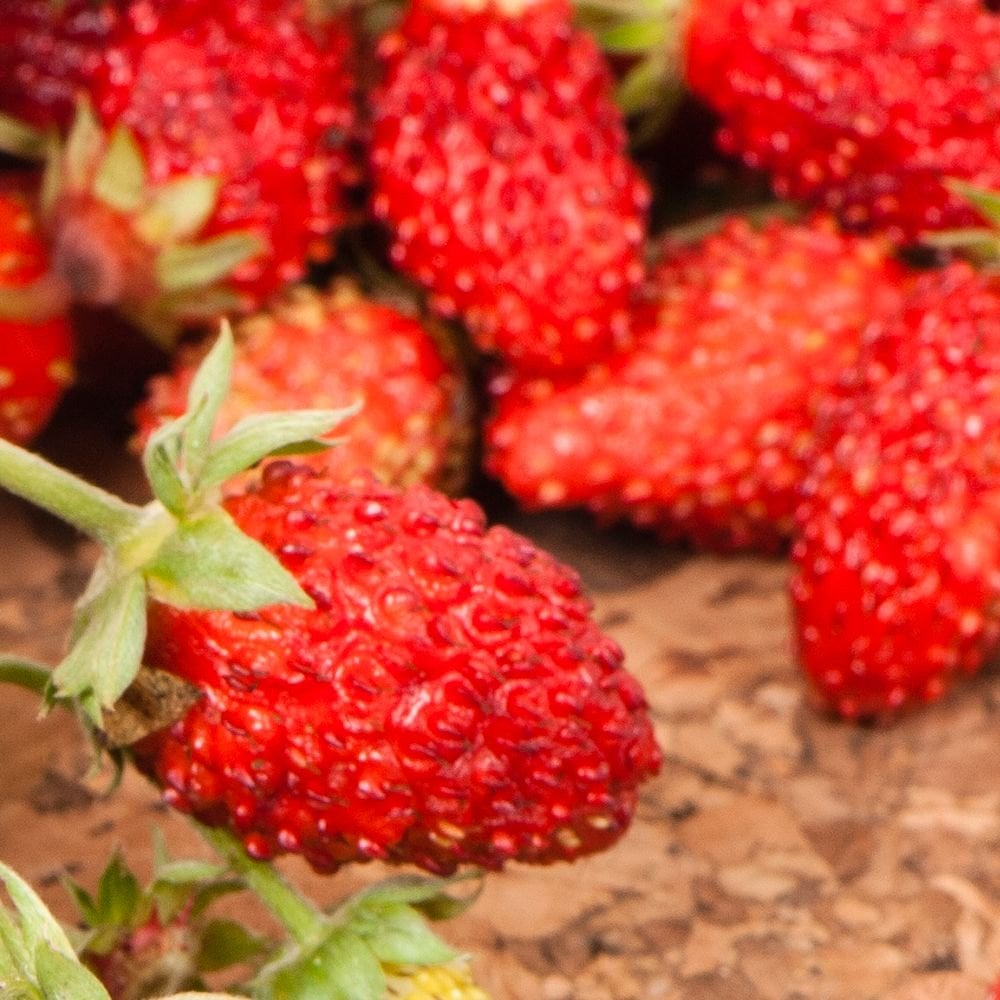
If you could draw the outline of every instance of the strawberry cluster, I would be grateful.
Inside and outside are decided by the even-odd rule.
[[[240,868],[294,851],[322,872],[374,858],[450,874],[457,866],[569,860],[610,846],[630,824],[641,784],[661,766],[645,699],[614,641],[598,629],[574,572],[456,496],[483,471],[527,509],[586,507],[602,521],[626,520],[665,541],[728,550],[790,551],[798,657],[815,694],[842,718],[883,716],[939,697],[959,675],[973,673],[1000,643],[1000,529],[998,525],[1000,286],[991,268],[1000,252],[1000,12],[985,1],[663,0],[662,10],[605,0],[417,0],[387,8],[306,0],[10,0],[0,31],[0,484],[71,522],[106,548],[76,615],[71,649],[43,684],[49,701],[73,701],[105,746],[124,747],[172,805],[210,827],[228,861],[258,885],[270,868]],[[124,373],[135,437],[154,499],[139,508],[77,481],[20,447],[37,438],[75,375],[110,407],[107,372]],[[370,938],[344,952],[369,963],[370,999],[477,988],[429,944],[412,963]],[[289,926],[300,950],[274,959],[254,996],[311,997],[340,988],[339,971],[309,994],[297,978],[343,949],[342,930],[313,915]],[[711,116],[718,142],[694,180],[670,184],[672,144],[695,145],[689,113]],[[750,183],[787,199],[736,212]],[[689,115],[664,128],[665,109],[681,92]],[[26,963],[16,971],[34,989],[48,974]],[[135,366],[129,349],[143,334],[153,346]]]

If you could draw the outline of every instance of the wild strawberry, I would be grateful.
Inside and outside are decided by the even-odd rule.
[[[22,443],[30,441],[46,423],[73,377],[73,344],[70,326],[57,301],[49,301],[43,285],[48,259],[31,211],[27,194],[5,184],[0,189],[0,437]],[[14,292],[18,301],[7,298]]]
[[[302,276],[309,258],[329,254],[324,240],[344,218],[343,188],[349,174],[346,138],[353,125],[352,39],[342,17],[320,20],[307,16],[305,0],[247,0],[237,5],[188,0],[156,5],[140,0],[104,0],[89,15],[104,21],[100,60],[88,54],[77,91],[83,100],[61,150],[51,155],[41,208],[53,247],[53,265],[76,301],[97,306],[113,305],[164,339],[180,324],[251,306],[283,285]],[[63,37],[72,25],[90,24],[74,1],[56,15],[50,48],[56,61],[72,62]]]
[[[541,863],[576,857],[606,847],[622,834],[634,812],[638,785],[658,769],[659,758],[641,689],[623,668],[621,648],[597,629],[575,573],[504,527],[486,529],[482,512],[472,501],[452,501],[422,485],[399,492],[366,476],[344,484],[305,466],[271,461],[256,484],[216,505],[219,484],[265,457],[310,445],[341,415],[329,410],[274,414],[243,422],[221,438],[211,437],[228,383],[234,341],[224,331],[192,381],[187,414],[153,434],[143,458],[156,498],[143,508],[127,504],[0,440],[0,483],[101,540],[107,549],[73,621],[75,642],[47,685],[56,699],[75,699],[95,726],[110,727],[107,711],[160,714],[127,737],[139,765],[164,787],[165,800],[211,825],[233,829],[257,858],[295,851],[323,871],[353,860],[381,858],[448,872],[463,861],[495,868],[512,859]],[[138,697],[159,687],[164,697]]]
[[[822,698],[847,718],[883,714],[938,698],[958,675],[975,672],[1000,637],[1000,530],[996,456],[1000,437],[1000,294],[997,284],[961,264],[924,276],[898,319],[874,325],[842,398],[825,406],[819,426],[816,455],[803,488],[792,590],[801,663]]]
[[[774,219],[758,229],[735,217],[716,232],[694,243],[668,239],[650,283],[635,349],[574,378],[550,381],[499,374],[493,385],[497,406],[486,431],[487,467],[528,508],[586,505],[604,518],[626,517],[667,537],[685,536],[706,547],[776,547],[788,535],[816,402],[856,356],[861,330],[870,317],[899,306],[904,273],[879,242],[841,234],[828,218],[796,224]]]
[[[385,80],[375,95],[371,156],[375,214],[392,228],[392,261],[430,290],[432,303],[444,316],[461,316],[482,349],[501,353],[514,366],[544,370],[582,366],[628,341],[630,301],[643,273],[641,254],[648,189],[627,157],[625,130],[614,102],[610,75],[591,37],[572,28],[570,5],[564,0],[529,0],[516,4],[416,0],[399,28],[381,43]]]
[[[1000,12],[983,0],[874,0],[868,4],[850,0],[693,0],[685,42],[684,62],[688,84],[722,116],[722,148],[771,173],[778,194],[824,204],[851,225],[885,229],[895,238],[914,240],[924,231],[965,226],[975,219],[966,203],[942,184],[943,178],[961,178],[982,187],[1000,187],[1000,92],[995,71],[1000,62]]]
[[[455,492],[465,479],[472,437],[470,393],[453,357],[449,358],[442,331],[435,332],[410,315],[365,298],[350,284],[338,283],[325,295],[303,286],[290,289],[263,312],[238,324],[232,391],[220,411],[217,430],[222,433],[253,413],[284,409],[362,404],[358,413],[337,426],[338,446],[299,459],[326,470],[330,478],[347,478],[360,469],[371,469],[382,481],[399,486],[422,482]],[[183,414],[193,376],[208,344],[181,350],[171,374],[156,376],[149,382],[147,398],[136,413],[139,443],[144,445],[157,425]]]
[[[504,527],[485,528],[482,512],[470,501],[452,502],[422,486],[401,493],[366,479],[340,484],[301,466],[272,462],[258,487],[225,503],[240,528],[279,556],[316,604],[314,612],[282,604],[255,613],[195,612],[154,604],[144,662],[192,683],[202,696],[177,723],[134,746],[138,764],[163,786],[166,802],[209,823],[226,825],[239,835],[255,858],[296,851],[319,870],[333,870],[347,862],[381,858],[447,873],[463,862],[497,869],[510,859],[544,864],[606,848],[625,830],[634,809],[638,782],[656,770],[658,759],[641,691],[622,668],[622,651],[595,628],[575,574]]]
[[[118,0],[105,0],[99,3],[92,0],[19,0],[4,5],[0,29],[0,109],[30,124],[44,128],[59,124],[66,125],[71,118],[77,89],[94,73],[104,56],[103,50],[116,18],[116,9],[124,5]]]

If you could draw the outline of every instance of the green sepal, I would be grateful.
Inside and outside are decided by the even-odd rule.
[[[210,219],[216,208],[222,179],[217,176],[183,176],[167,182],[153,189],[150,195],[151,205],[135,223],[150,243],[161,243],[171,240],[183,240],[193,238]]]
[[[21,980],[26,976],[31,974],[31,953],[25,945],[23,933],[17,922],[6,909],[0,906],[0,986],[7,980]]]
[[[143,892],[137,878],[126,865],[120,853],[116,851],[100,877],[95,903],[96,923],[121,927],[129,927],[135,924],[141,908]]]
[[[377,958],[362,938],[347,928],[334,928],[321,944],[304,957],[275,971],[274,975],[264,979],[262,989],[253,995],[260,1000],[383,1000],[386,988],[385,975]]]
[[[228,323],[223,322],[219,335],[213,345],[199,365],[190,385],[187,397],[187,424],[183,433],[181,458],[186,472],[192,484],[197,482],[208,459],[209,445],[221,406],[230,389],[235,350],[233,335]]]
[[[1000,226],[1000,192],[981,188],[962,180],[954,178],[947,178],[943,185],[953,194],[968,202],[976,211],[994,226]]]
[[[215,445],[197,480],[198,489],[205,489],[221,484],[267,457],[280,454],[300,454],[328,449],[333,442],[320,440],[320,436],[359,410],[358,405],[336,410],[307,410],[256,414],[242,419]]]
[[[142,459],[145,473],[154,494],[166,510],[176,517],[181,517],[187,507],[189,496],[189,486],[182,477],[181,466],[182,438],[190,417],[185,415],[168,422],[156,429],[150,437],[144,449]]]
[[[145,200],[147,180],[145,162],[137,141],[131,130],[119,124],[113,131],[104,154],[95,172],[91,189],[95,198],[118,212],[131,213],[139,209]]]
[[[36,974],[45,1000],[109,1000],[109,995],[98,979],[83,966],[75,957],[71,958],[44,945],[40,945],[36,950],[35,961]]]
[[[156,260],[157,281],[165,292],[179,291],[211,285],[227,277],[237,267],[264,252],[266,246],[261,237],[249,231],[241,231],[221,235],[195,243],[181,244],[165,248]]]
[[[179,608],[218,609],[249,611],[273,604],[286,603],[313,608],[313,603],[294,578],[266,548],[243,533],[222,509],[215,509],[180,523],[174,533],[168,537],[145,570],[152,597]]]
[[[77,698],[87,715],[99,727],[101,723],[101,709],[111,707],[134,679],[140,667],[146,634],[146,586],[141,572],[135,571],[109,583],[80,610],[76,637],[69,653],[52,674],[56,697]]]
[[[7,984],[0,971],[0,986],[3,990],[0,996],[4,1000],[47,1000],[32,984],[20,980]]]
[[[61,155],[52,159],[55,165],[60,172],[63,184],[72,192],[80,192],[88,188],[92,179],[94,166],[104,147],[105,141],[104,133],[89,101],[84,96],[78,100],[75,115],[64,144],[61,149]]]
[[[48,147],[48,138],[45,132],[0,111],[0,150],[18,158],[41,162],[46,158]]]
[[[606,52],[616,55],[641,55],[663,46],[665,42],[666,25],[662,17],[625,22],[600,32],[598,39],[601,46]]]

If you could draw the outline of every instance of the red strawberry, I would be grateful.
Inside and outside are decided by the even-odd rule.
[[[30,209],[27,195],[8,186],[0,187],[0,437],[17,442],[29,442],[46,423],[73,377],[73,343],[68,321],[55,304],[56,315],[40,301],[23,300],[17,304],[27,307],[26,313],[19,308],[17,316],[7,311],[10,304],[5,297],[12,292],[21,295],[39,287],[47,268],[47,256]]]
[[[361,411],[336,427],[337,447],[300,460],[325,469],[332,478],[347,478],[359,469],[370,469],[385,482],[401,486],[421,482],[454,491],[465,481],[472,434],[468,389],[457,367],[444,351],[443,332],[433,333],[413,317],[364,298],[350,284],[340,283],[327,296],[306,287],[294,287],[260,313],[237,326],[237,354],[233,374],[233,388],[220,413],[217,428],[221,433],[252,413],[308,407],[336,407],[361,402]],[[207,345],[181,351],[172,374],[151,379],[147,399],[137,412],[140,442],[144,444],[157,425],[184,412],[191,381]]]
[[[882,714],[938,698],[958,675],[974,672],[997,643],[1000,632],[1000,493],[997,488],[997,458],[1000,436],[1000,286],[963,264],[924,276],[898,319],[874,325],[843,398],[829,404],[821,419],[816,456],[803,490],[792,590],[801,662],[819,693],[840,715],[850,718]]]
[[[145,662],[192,682],[203,696],[178,722],[135,745],[136,760],[163,788],[167,802],[211,824],[230,826],[256,858],[297,851],[319,870],[332,870],[347,862],[383,858],[445,873],[466,862],[497,869],[510,859],[539,863],[570,859],[606,847],[623,833],[635,808],[637,784],[657,770],[659,760],[641,691],[622,667],[622,650],[595,628],[575,574],[504,527],[485,528],[482,513],[471,501],[452,502],[421,486],[402,493],[364,479],[338,485],[302,466],[272,462],[258,488],[225,503],[239,527],[277,554],[314,600],[316,611],[279,604],[253,613],[198,612],[153,605]]]
[[[386,78],[375,96],[371,159],[375,214],[393,230],[393,262],[430,290],[434,307],[446,316],[460,315],[483,350],[499,352],[519,367],[546,370],[580,367],[628,341],[630,301],[643,273],[641,253],[649,191],[626,155],[626,134],[613,98],[610,74],[591,37],[572,28],[570,5],[564,0],[531,0],[519,5],[461,3],[450,0],[415,0],[402,25],[381,44]]]
[[[961,178],[984,188],[1000,188],[1000,89],[995,68],[1000,64],[1000,12],[983,0],[785,0],[694,0],[686,38],[686,76],[692,88],[722,116],[721,145],[753,166],[771,171],[778,194],[823,203],[851,225],[888,229],[893,237],[914,240],[924,231],[965,226],[977,220],[967,204],[941,184],[944,178]]]
[[[245,0],[238,4],[212,4],[199,0],[154,4],[140,0],[106,0],[84,14],[78,1],[67,4],[54,16],[48,45],[36,40],[32,51],[48,53],[52,64],[80,64],[78,88],[94,111],[81,108],[61,153],[49,164],[52,180],[42,206],[53,247],[53,265],[78,301],[92,305],[113,305],[164,338],[181,322],[255,304],[278,287],[302,276],[310,257],[328,255],[325,239],[345,218],[343,187],[349,176],[346,138],[353,125],[352,38],[342,17],[321,21],[308,17],[305,0]],[[102,21],[101,58],[77,56],[72,48],[95,20]],[[51,112],[65,128],[65,99],[56,94]],[[11,109],[23,110],[22,89],[10,95]]]
[[[899,306],[904,273],[879,242],[841,234],[828,218],[795,224],[775,219],[758,229],[734,217],[717,232],[693,244],[667,240],[650,288],[635,349],[579,376],[555,381],[500,375],[493,383],[498,406],[486,431],[487,466],[526,507],[587,506],[604,517],[624,516],[667,537],[683,535],[709,547],[776,547],[788,533],[816,402],[856,356],[861,330],[869,318]]]
[[[5,112],[33,125],[44,127],[68,123],[72,115],[76,91],[95,71],[103,58],[103,51],[121,2],[114,0],[98,3],[91,0],[18,0],[5,4],[0,22],[0,106]]]

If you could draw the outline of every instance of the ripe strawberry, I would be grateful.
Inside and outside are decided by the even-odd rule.
[[[73,377],[73,343],[68,321],[55,304],[55,312],[43,301],[44,295],[36,301],[26,299],[19,302],[16,312],[8,311],[12,303],[6,298],[11,291],[20,295],[42,289],[41,283],[47,267],[47,256],[30,209],[28,195],[8,184],[0,188],[0,437],[22,443],[30,441],[44,426]]]
[[[19,0],[4,5],[0,29],[0,108],[30,124],[44,128],[56,124],[67,124],[71,118],[77,89],[93,74],[103,57],[103,50],[116,17],[115,11],[123,5],[117,0],[96,3],[92,0]]]
[[[343,17],[320,21],[307,15],[305,0],[246,0],[236,5],[187,0],[155,5],[141,0],[106,0],[83,11],[79,1],[57,6],[49,40],[37,39],[31,49],[53,64],[81,64],[77,89],[85,98],[60,152],[51,158],[42,212],[53,244],[53,265],[77,301],[90,305],[113,305],[164,339],[181,323],[249,306],[303,274],[309,258],[329,254],[324,239],[344,220],[344,185],[350,176],[346,139],[353,125],[352,38]],[[97,21],[101,21],[100,59],[75,55],[71,45]],[[66,101],[57,93],[51,113],[62,120]],[[24,110],[19,89],[11,94],[11,110]]]
[[[685,40],[684,64],[689,85],[723,117],[719,138],[724,149],[772,173],[778,194],[822,203],[851,225],[885,229],[896,239],[915,240],[923,231],[966,226],[976,221],[968,205],[941,184],[946,177],[961,178],[984,188],[1000,188],[1000,93],[995,70],[1000,61],[1000,12],[983,0],[873,0],[868,4],[850,0],[694,0]]]
[[[398,310],[363,298],[353,286],[341,282],[325,295],[303,286],[290,289],[263,312],[242,322],[236,329],[238,339],[232,390],[219,415],[217,431],[227,431],[241,419],[258,412],[306,407],[346,406],[360,400],[362,409],[337,427],[338,446],[300,460],[326,470],[329,477],[345,479],[360,469],[371,469],[382,481],[400,486],[420,482],[457,492],[465,479],[472,436],[468,388],[453,359],[447,358],[442,337]],[[172,374],[156,376],[149,382],[147,398],[137,412],[138,440],[143,446],[157,426],[184,413],[190,385],[207,344],[180,351]]]
[[[792,590],[801,663],[820,694],[840,715],[850,718],[882,714],[938,698],[958,675],[975,672],[1000,637],[1000,530],[996,456],[1000,431],[1000,286],[962,264],[924,276],[898,318],[872,327],[859,362],[840,399],[830,402],[821,416],[815,458],[803,488]]]
[[[239,527],[279,557],[317,604],[314,611],[281,604],[252,613],[198,612],[154,604],[144,662],[193,683],[202,696],[173,726],[150,736],[133,748],[140,767],[162,785],[166,802],[209,823],[231,827],[255,858],[299,852],[318,870],[332,871],[347,862],[381,858],[447,873],[463,862],[497,869],[510,859],[546,864],[604,849],[623,833],[635,808],[637,784],[657,770],[659,760],[641,690],[622,668],[622,651],[594,626],[574,573],[502,526],[486,530],[482,513],[471,501],[450,501],[422,486],[400,493],[365,478],[339,485],[305,467],[272,462],[258,487],[225,503]]]
[[[519,4],[415,0],[400,27],[381,43],[385,79],[375,95],[371,157],[375,214],[392,228],[392,261],[430,290],[433,307],[446,316],[461,316],[481,349],[500,352],[512,365],[539,370],[579,367],[604,355],[629,339],[629,305],[643,273],[641,254],[649,190],[625,154],[626,134],[613,98],[610,74],[591,37],[572,28],[570,4],[562,0],[527,0]]]
[[[626,517],[667,537],[686,536],[703,546],[775,548],[788,535],[816,402],[856,356],[861,330],[870,317],[898,307],[905,275],[880,242],[840,234],[829,218],[793,223],[774,218],[759,229],[733,217],[718,231],[693,243],[669,240],[662,246],[662,259],[650,282],[635,349],[583,374],[557,381],[500,374],[493,383],[497,406],[486,431],[486,467],[528,508],[586,505],[604,518]]]

